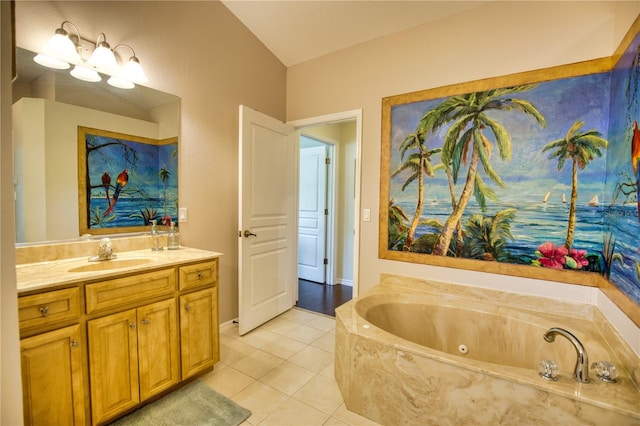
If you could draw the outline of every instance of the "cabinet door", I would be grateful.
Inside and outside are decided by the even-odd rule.
[[[89,345],[89,362],[92,416],[92,423],[96,424],[114,416],[119,413],[138,404],[139,400],[138,366],[136,324],[136,310],[134,309],[87,322]]]
[[[179,382],[179,355],[176,306],[176,299],[170,299],[142,307],[137,309],[138,327],[138,345],[140,388],[140,399],[143,401]]]
[[[219,360],[218,325],[217,296],[217,287],[207,289],[181,296],[180,303],[181,350],[182,358],[182,376],[183,380],[210,367]]]
[[[85,425],[84,380],[82,362],[82,350],[79,324],[21,340],[21,355],[24,419],[26,425],[44,425],[48,424],[65,425]]]

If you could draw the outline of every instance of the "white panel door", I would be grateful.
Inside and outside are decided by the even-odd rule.
[[[240,105],[239,168],[239,334],[244,334],[289,309],[295,304],[295,297],[297,254],[296,238],[297,222],[297,144],[294,135],[294,128],[250,108]]]
[[[321,283],[325,283],[325,265],[326,217],[325,213],[326,201],[327,168],[326,161],[327,155],[325,146],[304,148],[300,150],[299,196],[298,247],[298,278]]]

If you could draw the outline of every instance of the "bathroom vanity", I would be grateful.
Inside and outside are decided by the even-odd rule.
[[[218,295],[218,253],[188,248],[177,250],[154,252],[148,249],[117,252],[117,259],[89,263],[86,256],[17,265],[23,393],[25,424],[100,424],[110,421],[179,386],[183,382],[211,370],[219,358]]]

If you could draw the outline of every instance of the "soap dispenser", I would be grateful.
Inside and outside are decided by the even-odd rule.
[[[167,248],[170,250],[175,250],[179,249],[179,234],[175,228],[175,222],[171,221],[170,228],[167,238]]]
[[[153,251],[159,251],[163,249],[160,245],[160,235],[157,228],[156,221],[157,220],[151,220],[151,240],[152,244],[151,249]]]

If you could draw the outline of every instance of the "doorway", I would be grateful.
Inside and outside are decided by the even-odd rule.
[[[302,134],[299,138],[299,169],[298,246],[298,278],[327,285],[327,274],[328,260],[327,255],[330,235],[329,228],[334,221],[334,210],[330,204],[333,194],[333,147],[314,138]]]
[[[333,316],[335,308],[351,299],[354,294],[357,273],[356,228],[357,224],[356,203],[359,199],[358,159],[359,147],[358,118],[354,117],[347,119],[323,121],[305,126],[298,126],[300,155],[299,160],[298,273],[298,289],[297,306],[310,310]]]
[[[285,123],[245,106],[239,105],[239,219],[238,269],[239,333],[242,335],[294,306],[298,299],[297,272],[297,218],[299,135],[304,128],[346,122],[355,127],[355,143],[350,144],[354,152],[351,164],[342,163],[346,170],[351,170],[352,182],[350,193],[346,185],[339,185],[352,207],[352,213],[345,215],[351,221],[346,233],[350,232],[351,256],[343,254],[342,258],[349,262],[352,279],[352,296],[358,296],[360,181],[360,163],[362,132],[362,110],[354,110]],[[333,249],[328,256],[330,263],[337,250]]]

